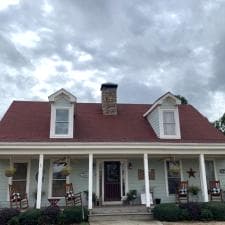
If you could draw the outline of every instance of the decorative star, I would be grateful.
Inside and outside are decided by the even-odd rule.
[[[189,174],[189,179],[191,177],[195,177],[196,170],[195,172],[191,167],[189,171],[185,171]]]

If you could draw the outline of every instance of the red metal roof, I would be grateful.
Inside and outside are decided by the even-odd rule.
[[[7,141],[11,142],[20,141],[28,142],[39,141],[37,142],[52,141],[99,142],[179,142],[186,143],[190,142],[197,143],[210,143],[221,142],[225,143],[225,136],[210,124],[207,119],[203,116],[194,108],[190,105],[178,105],[179,109],[181,132],[181,140],[160,140],[155,134],[147,119],[142,116],[151,106],[146,104],[118,104],[118,115],[114,116],[103,116],[101,108],[101,104],[95,103],[76,103],[76,113],[74,123],[74,138],[70,139],[49,139],[50,121],[50,102],[36,102],[14,101],[11,105],[0,123],[0,142]]]

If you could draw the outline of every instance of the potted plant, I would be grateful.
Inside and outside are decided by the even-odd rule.
[[[8,167],[10,168],[6,168],[5,171],[5,176],[7,177],[11,177],[15,174],[16,170],[14,167]]]
[[[71,173],[71,167],[67,166],[63,167],[63,168],[60,173],[61,173],[62,176],[69,176]]]
[[[133,202],[137,197],[137,190],[130,190],[127,194],[127,198],[126,199],[129,203],[130,204],[134,203]]]
[[[200,188],[196,186],[191,186],[188,188],[189,194],[190,192],[193,196],[197,196],[200,190]]]

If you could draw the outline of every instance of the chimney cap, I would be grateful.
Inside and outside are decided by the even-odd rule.
[[[101,86],[101,92],[103,89],[110,88],[116,88],[119,86],[117,84],[113,83],[103,83]]]

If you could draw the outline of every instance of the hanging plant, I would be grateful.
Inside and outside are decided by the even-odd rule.
[[[180,168],[178,164],[174,162],[172,162],[170,166],[169,171],[171,173],[176,174],[180,172]]]
[[[8,167],[10,168],[6,168],[5,171],[5,176],[7,177],[11,177],[15,174],[16,170],[14,167]]]
[[[60,173],[61,173],[61,175],[65,176],[69,176],[71,173],[71,169],[72,171],[71,167],[67,166],[63,167],[63,168]]]

